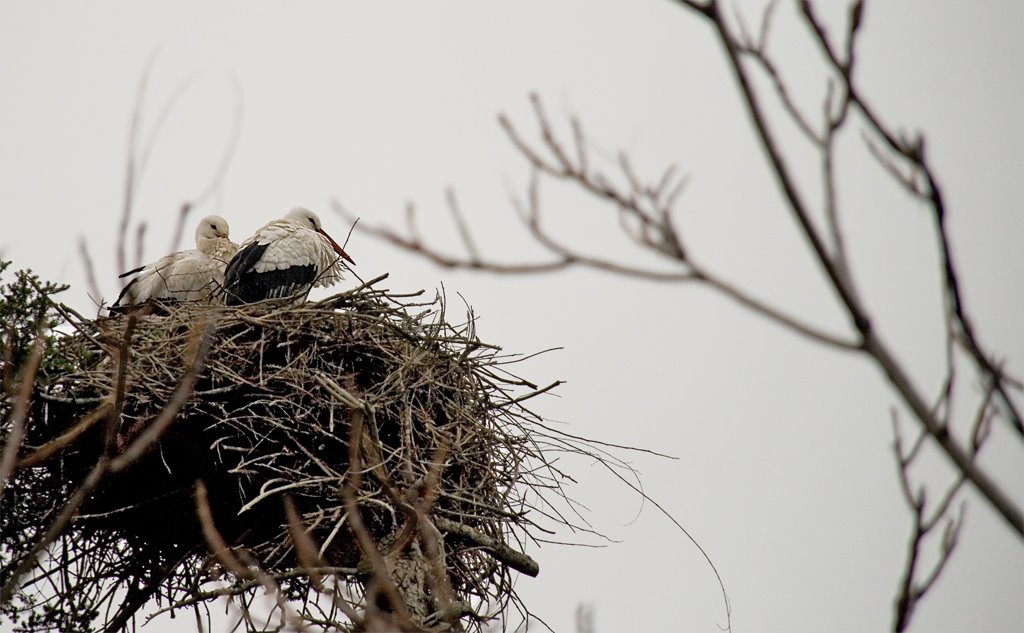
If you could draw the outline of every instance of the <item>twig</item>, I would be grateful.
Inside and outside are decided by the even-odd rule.
[[[440,530],[459,536],[478,546],[485,548],[488,553],[501,562],[522,573],[535,578],[539,573],[539,564],[533,559],[524,553],[514,550],[506,544],[481,533],[469,526],[441,517],[436,517],[432,520]]]
[[[29,402],[35,385],[36,375],[46,348],[47,340],[45,333],[40,330],[35,337],[21,376],[21,383],[11,411],[7,434],[0,457],[0,499],[1,501],[9,479],[16,466],[18,452],[25,437],[25,422],[28,415]]]
[[[72,443],[78,437],[93,426],[96,422],[109,416],[113,405],[110,401],[103,403],[84,417],[69,430],[21,458],[15,467],[19,470],[36,466],[44,462],[58,452],[63,450]]]
[[[195,382],[204,364],[211,345],[214,322],[210,320],[199,335],[199,344],[191,364],[179,384],[172,398],[162,410],[159,416],[149,424],[145,430],[119,455],[111,461],[110,469],[114,472],[120,472],[129,466],[161,436],[175,419],[181,407],[190,399]]]

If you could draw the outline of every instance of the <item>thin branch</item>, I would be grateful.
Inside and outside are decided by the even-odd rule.
[[[17,470],[34,467],[44,462],[56,453],[63,450],[82,434],[100,420],[109,417],[113,404],[109,401],[102,404],[85,416],[77,423],[64,433],[43,445],[20,459],[17,464]]]
[[[845,78],[848,97],[867,121],[873,132],[883,139],[890,149],[909,161],[921,174],[925,182],[925,187],[922,195],[926,196],[931,207],[942,265],[946,294],[967,350],[982,371],[992,376],[1012,427],[1024,439],[1024,423],[1017,405],[1010,395],[1006,377],[980,343],[964,307],[958,276],[954,265],[946,222],[947,212],[940,186],[926,158],[924,143],[920,137],[911,142],[896,137],[862,98],[857,90],[850,73],[854,48],[853,41],[848,44],[850,60],[845,62],[839,59],[823,25],[818,19],[810,2],[801,0],[800,7],[806,22],[827,60]],[[851,9],[850,34],[855,34],[862,20],[863,2],[858,0]]]
[[[102,296],[95,272],[95,267],[85,239],[80,236],[78,242],[78,250],[80,259],[82,262],[85,274],[88,293],[94,300],[98,302]]]
[[[196,511],[202,528],[202,532],[210,551],[224,567],[230,571],[236,578],[247,580],[255,580],[256,576],[250,568],[245,565],[236,557],[216,526],[208,498],[208,492],[206,486],[200,479],[195,482],[195,491]]]
[[[220,160],[209,181],[201,192],[188,201],[183,203],[179,211],[178,218],[168,251],[177,251],[181,243],[185,223],[190,212],[203,204],[221,187],[235,152],[240,142],[243,116],[243,106],[240,83],[236,75],[231,75],[234,100],[234,112],[231,131]]]
[[[157,441],[175,419],[182,406],[191,398],[193,387],[204,364],[212,343],[213,321],[208,321],[201,333],[198,333],[199,343],[191,364],[179,383],[174,395],[156,418],[147,425],[145,429],[122,453],[112,460],[110,467],[113,472],[119,472],[129,466],[153,444]]]
[[[116,238],[118,246],[116,253],[117,271],[128,271],[126,254],[127,242],[127,236],[133,208],[139,168],[137,160],[137,146],[144,100],[149,79],[156,60],[155,53],[147,63],[136,91],[136,99],[134,104],[129,132],[123,197],[122,204],[122,213],[118,227]]]
[[[539,573],[539,564],[529,556],[510,547],[501,540],[495,539],[461,523],[441,517],[434,517],[433,521],[440,530],[459,536],[483,548],[496,559],[515,570],[532,577],[536,577]]]
[[[894,606],[894,631],[901,632],[906,630],[918,604],[930,590],[945,569],[955,549],[964,522],[965,508],[962,503],[955,517],[948,516],[953,501],[958,495],[966,478],[962,476],[950,487],[928,517],[925,489],[921,487],[914,494],[909,471],[917,456],[918,442],[909,452],[904,450],[897,417],[894,411],[893,416],[894,442],[894,454],[897,464],[897,471],[905,500],[913,515],[913,525],[904,568],[899,584],[899,590]],[[924,578],[920,579],[921,550],[933,529],[943,520],[945,524],[938,558]]]
[[[764,151],[792,212],[856,330],[863,338],[863,348],[875,361],[905,403],[955,466],[989,502],[1018,536],[1024,538],[1024,512],[989,476],[970,460],[966,452],[935,417],[895,357],[872,329],[870,319],[828,252],[816,228],[762,111],[763,107],[754,91],[735,42],[716,6],[712,4],[712,10],[704,15],[712,22],[727,57]],[[944,246],[944,270],[956,313],[966,332],[956,279],[949,255],[944,226],[944,208],[939,190],[929,170],[925,170]],[[823,28],[814,18],[810,5],[806,0],[801,2],[801,7],[833,65],[841,69],[846,66],[835,57]],[[923,154],[920,147],[898,143],[887,133],[883,134],[893,148],[919,159]],[[975,344],[970,344],[970,350],[983,368],[991,368],[992,375],[1000,382],[1002,378]],[[875,127],[880,127],[860,100],[851,82],[847,87],[850,98]],[[1012,406],[1007,405],[1014,417]]]
[[[394,614],[403,626],[412,626],[411,617],[407,607],[392,579],[387,565],[374,540],[362,519],[356,499],[355,491],[359,490],[362,477],[362,451],[364,422],[367,413],[361,406],[352,409],[350,422],[351,428],[348,446],[349,468],[341,491],[351,527],[361,551],[365,558],[369,560],[377,589],[384,593]],[[376,615],[372,609],[375,605],[371,600],[367,606],[369,616]]]
[[[694,273],[699,280],[758,314],[788,329],[813,341],[844,351],[862,351],[861,343],[844,339],[802,322],[791,316],[762,302],[746,292],[739,289],[722,279],[715,277],[709,272],[699,268]]]
[[[64,505],[58,514],[48,527],[45,533],[36,542],[31,549],[22,556],[21,561],[0,591],[0,603],[5,603],[10,600],[22,577],[39,563],[38,555],[58,537],[63,533],[64,529],[83,503],[109,471],[109,459],[105,456],[101,456],[86,478]]]
[[[15,469],[18,453],[25,436],[25,423],[27,418],[31,396],[34,389],[36,376],[46,349],[47,339],[44,332],[40,331],[36,335],[26,362],[22,369],[21,382],[11,410],[7,434],[0,457],[0,498],[1,500],[9,478]]]
[[[461,239],[471,259],[475,261],[480,261],[480,255],[459,207],[454,190],[448,189],[446,193],[446,198]]]

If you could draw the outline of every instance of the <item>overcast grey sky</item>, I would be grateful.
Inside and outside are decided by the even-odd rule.
[[[458,246],[443,203],[445,187],[453,188],[487,252],[512,261],[538,253],[516,226],[508,194],[522,190],[529,172],[495,122],[500,111],[532,131],[527,94],[536,90],[557,119],[574,112],[608,158],[622,148],[651,179],[673,162],[692,178],[680,205],[681,227],[696,255],[728,278],[837,332],[845,325],[781,205],[713,35],[697,18],[666,0],[579,0],[507,3],[0,2],[0,255],[51,280],[71,283],[66,301],[85,313],[96,310],[86,293],[76,240],[88,240],[105,300],[117,296],[113,240],[122,202],[128,130],[139,80],[152,59],[140,138],[151,139],[162,107],[188,81],[156,138],[136,199],[137,218],[147,221],[146,259],[165,254],[179,205],[200,194],[217,168],[240,107],[240,137],[222,185],[193,217],[216,212],[228,218],[236,242],[299,203],[318,211],[336,238],[348,230],[328,205],[335,198],[370,223],[400,224],[407,201],[416,202],[424,230],[442,246]],[[536,402],[536,409],[574,433],[669,452],[677,461],[632,456],[648,492],[678,518],[712,556],[730,592],[734,631],[859,631],[887,629],[910,526],[892,462],[890,411],[896,399],[868,363],[806,343],[702,289],[630,282],[580,270],[549,277],[497,278],[440,270],[357,233],[347,248],[364,279],[389,271],[391,288],[459,291],[477,310],[481,337],[517,353],[565,347],[524,364],[521,372],[538,383],[566,379],[557,396]],[[1017,2],[883,1],[868,2],[857,77],[872,104],[897,128],[926,131],[930,155],[946,188],[955,253],[981,338],[1017,376],[1024,373],[1024,327],[1020,280],[1024,270],[1022,81],[1024,6]],[[667,521],[590,463],[575,463],[576,491],[595,527],[620,542],[599,549],[547,546],[535,552],[542,574],[517,584],[528,605],[560,632],[570,630],[576,603],[593,604],[599,631],[652,630],[716,631],[725,621],[716,581],[698,553]],[[937,390],[941,367],[938,272],[927,214],[892,188],[852,134],[840,163],[842,195],[857,279],[883,330],[923,386]],[[965,537],[948,570],[915,617],[915,631],[1011,631],[1024,625],[1024,546],[970,493]],[[629,254],[606,207],[567,189],[548,187],[542,194],[553,224],[589,248]],[[815,112],[821,97],[820,67],[783,1],[773,45],[802,105]],[[987,461],[1016,499],[1024,498],[1024,463],[1019,440],[997,430]],[[799,175],[811,188],[819,167],[804,164]],[[755,22],[759,3],[738,2],[739,10]],[[174,630],[180,620],[151,625],[148,630]],[[842,3],[823,3],[823,11],[838,17]],[[949,477],[937,458],[932,482]]]

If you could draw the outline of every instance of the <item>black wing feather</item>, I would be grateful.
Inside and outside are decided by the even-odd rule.
[[[239,250],[227,265],[225,272],[225,303],[232,306],[255,302],[270,298],[279,298],[288,297],[308,288],[316,279],[316,269],[314,265],[296,266],[264,272],[257,272],[253,270],[267,248],[268,244],[253,243]]]
[[[119,275],[119,278],[124,278],[136,273],[140,272],[147,267],[144,265],[137,268],[130,270]]]
[[[131,288],[135,285],[138,280],[138,278],[133,279],[122,289],[117,298],[111,307],[111,309],[116,308],[124,308],[129,306],[120,305],[122,300]],[[138,272],[137,270],[132,272]]]
[[[242,299],[242,277],[251,271],[261,258],[269,244],[261,244],[254,242],[238,250],[228,263],[225,270],[224,285],[227,305],[237,305],[250,302]]]
[[[251,271],[262,257],[269,244],[260,244],[255,242],[238,250],[228,263],[225,270],[225,287],[229,289],[238,284],[242,274]]]

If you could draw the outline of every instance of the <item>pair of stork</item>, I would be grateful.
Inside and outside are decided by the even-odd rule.
[[[319,216],[307,209],[298,206],[281,219],[268,223],[240,245],[230,242],[228,222],[218,215],[208,216],[201,220],[195,234],[197,248],[170,254],[146,266],[124,273],[122,277],[137,275],[123,289],[112,307],[116,312],[153,301],[203,301],[222,297],[226,305],[239,305],[271,298],[284,298],[308,291],[314,287],[333,285],[341,279],[341,259],[353,264],[354,260],[323,230]]]

